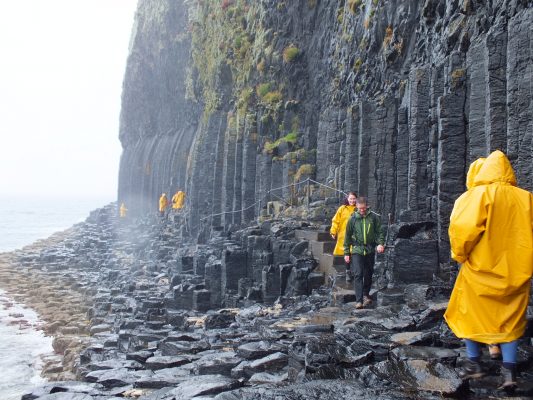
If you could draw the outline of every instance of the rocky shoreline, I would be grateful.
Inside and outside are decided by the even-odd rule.
[[[46,357],[41,375],[47,379],[55,381],[76,379],[74,372],[79,354],[84,344],[89,339],[88,322],[86,312],[91,303],[86,294],[81,292],[71,280],[49,274],[45,263],[42,269],[36,268],[21,268],[17,261],[17,254],[26,254],[39,253],[49,247],[53,246],[72,235],[75,229],[71,228],[63,232],[56,233],[47,239],[38,241],[31,245],[25,247],[20,251],[0,254],[0,278],[1,286],[11,298],[28,306],[35,310],[44,322],[41,328],[47,336],[54,336],[53,347],[56,357]]]
[[[299,232],[323,229],[295,219],[272,220],[231,232],[221,231],[197,245],[184,235],[179,214],[166,219],[116,220],[114,204],[92,213],[86,222],[22,250],[0,255],[0,274],[2,285],[14,298],[34,308],[46,322],[45,331],[54,337],[53,346],[59,358],[48,361],[42,373],[51,381],[24,395],[22,399],[110,399],[128,397],[144,399],[301,399],[359,398],[364,399],[439,399],[445,396],[477,399],[510,395],[498,391],[498,364],[485,357],[483,361],[489,373],[487,377],[474,381],[463,381],[458,374],[464,354],[461,342],[453,336],[442,319],[452,285],[439,279],[426,283],[407,283],[376,287],[373,292],[374,306],[355,311],[349,295],[340,295],[345,289],[327,280],[308,250],[309,244]],[[523,337],[520,348],[520,385],[514,397],[533,396],[533,350],[530,337]],[[383,261],[377,265],[376,275],[392,275],[382,270],[390,263]],[[404,249],[407,241],[398,239]]]

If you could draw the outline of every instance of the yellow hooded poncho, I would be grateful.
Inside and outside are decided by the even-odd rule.
[[[163,193],[159,199],[159,211],[163,213],[168,205],[168,200],[165,193]]]
[[[474,180],[483,164],[486,159],[484,158],[479,158],[472,162],[471,164],[468,171],[466,179],[466,186],[467,190],[468,190],[474,187]]]
[[[185,193],[184,192],[180,190],[175,193],[171,200],[172,200],[172,208],[175,209],[179,209],[183,208],[184,204],[185,197]]]
[[[331,224],[330,234],[336,236],[336,245],[333,254],[336,256],[344,256],[344,239],[346,230],[346,226],[349,219],[352,214],[355,210],[356,206],[346,205],[342,205],[337,211],[335,215],[332,220],[332,226]]]
[[[472,187],[456,200],[450,219],[449,235],[453,259],[463,264],[460,270],[444,317],[453,332],[460,338],[465,338],[488,344],[510,342],[523,335],[526,325],[525,315],[528,303],[533,269],[533,195],[515,186],[516,179],[508,158],[501,151],[495,151],[482,163],[476,175],[471,165],[473,177]]]

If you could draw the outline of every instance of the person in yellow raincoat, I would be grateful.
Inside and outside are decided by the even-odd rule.
[[[469,168],[466,179],[466,185],[467,191],[475,186],[474,180],[485,160],[485,158],[481,157],[472,162]],[[501,359],[501,352],[500,348],[498,344],[488,344],[489,348],[490,358],[494,360]]]
[[[127,209],[124,202],[122,202],[120,206],[119,211],[120,218],[124,218],[126,217]]]
[[[175,209],[179,209],[183,208],[184,204],[185,197],[185,193],[183,191],[179,190],[174,194],[174,195],[171,200],[172,202],[172,208]]]
[[[345,204],[341,205],[338,209],[332,220],[330,231],[331,237],[336,240],[336,244],[333,253],[334,256],[344,256],[344,242],[346,227],[348,221],[350,217],[356,209],[356,202],[357,196],[355,192],[348,192],[345,202]],[[351,273],[349,265],[348,263],[346,266],[346,277],[349,282],[351,279]]]
[[[168,200],[166,196],[166,193],[162,193],[162,194],[159,199],[159,211],[161,215],[163,215],[168,205]]]
[[[503,359],[502,373],[504,381],[500,388],[505,389],[516,387],[516,360],[518,341],[526,329],[526,314],[533,271],[533,194],[517,187],[515,175],[508,158],[500,151],[494,151],[482,162],[476,175],[476,167],[469,170],[473,174],[472,187],[456,200],[450,219],[449,233],[452,258],[462,264],[444,317],[450,328],[458,337],[465,339],[468,359],[464,369],[464,378],[473,378],[483,375],[480,364],[480,343],[500,343]]]

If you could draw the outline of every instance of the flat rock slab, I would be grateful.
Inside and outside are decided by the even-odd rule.
[[[22,395],[21,400],[30,400],[43,397],[44,396],[58,392],[74,394],[85,394],[100,393],[101,385],[91,383],[71,381],[60,381],[46,384],[40,387],[34,389],[30,392]]]
[[[233,390],[239,387],[240,383],[237,380],[220,375],[204,375],[202,376],[196,376],[186,381],[179,384],[177,388],[170,390],[160,397],[161,400],[187,400],[199,396],[217,394],[226,391]]]
[[[199,341],[167,341],[159,344],[159,349],[164,356],[175,356],[185,354],[192,354],[204,351],[210,349],[210,345],[204,340]]]
[[[215,400],[299,400],[303,399],[308,400],[345,399],[372,400],[412,400],[412,394],[391,390],[389,389],[386,394],[381,393],[379,389],[373,389],[357,381],[332,379],[330,380],[314,381],[277,388],[269,386],[263,387],[243,388],[228,392],[222,393],[214,397]],[[428,395],[424,399],[433,400],[440,399],[440,397]]]
[[[86,375],[85,379],[90,382],[96,382],[101,384],[107,388],[113,388],[125,386],[132,384],[141,379],[152,375],[152,371],[133,371],[122,368],[117,369],[93,371]]]
[[[134,370],[144,369],[143,368],[142,364],[136,361],[132,360],[125,360],[111,359],[108,360],[91,363],[87,365],[87,369],[91,371],[110,369],[115,369],[124,368]]]
[[[430,392],[445,395],[455,395],[463,389],[464,381],[457,376],[457,374],[451,366],[443,364],[434,360],[429,361],[418,359],[406,359],[395,362],[391,362],[382,378],[398,384],[405,388],[409,388],[413,390]]]
[[[419,359],[424,360],[435,360],[449,364],[454,364],[459,354],[455,351],[450,349],[422,346],[401,346],[392,350],[390,354],[393,361],[396,360]]]
[[[384,307],[382,307],[375,309],[366,309],[356,310],[356,319],[355,323],[369,323],[376,326],[380,326],[388,330],[395,331],[405,331],[414,328],[415,322],[413,318],[409,316],[399,316],[398,313]]]
[[[253,342],[244,344],[239,346],[236,350],[236,354],[241,357],[245,359],[250,360],[257,359],[266,356],[275,352],[281,350],[282,346],[275,344],[270,343],[266,341],[260,341],[258,342]]]
[[[113,328],[112,326],[105,324],[99,324],[101,325],[96,325],[91,327],[90,330],[90,334],[93,335],[104,332],[110,332]]]
[[[80,393],[58,392],[59,393],[55,393],[42,396],[37,399],[42,400],[92,400],[95,398],[87,394]]]
[[[126,359],[128,360],[132,360],[136,361],[140,363],[144,363],[147,359],[153,356],[154,354],[153,352],[141,350],[141,351],[134,352],[128,353],[126,355]]]
[[[145,366],[147,369],[154,370],[177,367],[187,364],[199,358],[199,356],[189,355],[187,356],[157,356],[151,357],[146,360]]]
[[[281,374],[275,374],[264,372],[259,372],[261,373],[256,373],[249,379],[249,383],[254,384],[265,384],[269,383],[274,384],[280,383],[288,380],[288,376],[287,373]]]
[[[395,334],[390,337],[390,340],[395,343],[403,345],[415,345],[422,344],[426,343],[430,341],[434,338],[435,334],[431,332],[413,331],[415,332],[403,332]]]
[[[250,363],[249,367],[251,371],[256,372],[261,372],[268,371],[277,370],[281,369],[287,365],[288,360],[288,356],[285,354],[280,352],[276,352],[260,359],[255,360]]]
[[[195,373],[199,375],[203,375],[218,374],[227,376],[231,376],[231,370],[241,363],[242,359],[236,356],[234,352],[218,352],[204,355],[202,358],[194,362],[195,368]]]
[[[158,370],[153,373],[153,375],[141,378],[135,382],[135,386],[139,388],[145,388],[158,389],[166,387],[175,387],[180,383],[185,381],[191,378],[191,374],[189,369],[177,367],[175,368],[167,368]]]

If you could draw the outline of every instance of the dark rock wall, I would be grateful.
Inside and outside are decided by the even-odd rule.
[[[186,187],[191,229],[196,232],[203,223],[208,226],[240,224],[253,220],[268,201],[281,197],[291,204],[302,201],[302,187],[270,190],[310,178],[345,191],[352,190],[369,197],[372,206],[385,217],[390,213],[395,221],[435,221],[441,263],[448,261],[447,225],[453,202],[464,189],[465,174],[470,162],[498,148],[506,152],[514,165],[520,186],[533,190],[532,137],[533,133],[532,72],[533,10],[531,1],[507,0],[480,1],[472,0],[298,0],[283,2],[271,0],[182,1],[140,0],[124,84],[120,137],[124,149],[120,170],[119,201],[125,200],[133,212],[155,210],[159,194]],[[315,196],[333,194],[315,187]]]
[[[120,120],[120,138],[123,149],[120,165],[119,182],[119,199],[126,202],[133,213],[157,209],[157,201],[162,191],[172,195],[178,187],[184,189],[186,181],[187,159],[198,124],[199,108],[184,98],[186,70],[188,64],[191,41],[190,34],[187,30],[188,21],[187,7],[180,1],[150,1],[140,0],[130,43],[130,51],[123,85],[122,106]]]

